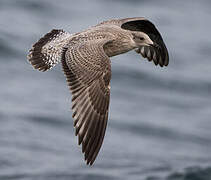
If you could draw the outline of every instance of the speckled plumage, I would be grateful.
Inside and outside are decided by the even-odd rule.
[[[109,57],[124,53],[134,49],[144,57],[146,57],[150,62],[152,59],[155,65],[166,66],[168,65],[168,52],[160,34],[151,22],[143,18],[128,18],[124,19],[116,19],[103,22],[86,30],[79,33],[70,34],[62,30],[53,30],[40,39],[37,43],[34,44],[28,56],[28,60],[32,64],[34,68],[41,71],[45,71],[51,68],[59,62],[62,62],[63,70],[69,87],[72,94],[72,106],[75,131],[78,138],[78,143],[82,145],[82,151],[85,155],[85,159],[88,164],[92,165],[97,156],[102,144],[107,124],[110,94],[111,65]]]

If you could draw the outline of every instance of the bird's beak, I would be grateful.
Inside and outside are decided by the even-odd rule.
[[[153,44],[149,45],[155,47],[156,48],[160,47],[159,46],[157,43],[153,42]]]

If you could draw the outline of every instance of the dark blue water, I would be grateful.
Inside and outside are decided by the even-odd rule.
[[[211,29],[211,1],[203,1],[191,0],[183,1],[109,0],[78,1],[26,0],[0,0],[0,132],[0,180],[65,180],[69,179],[84,180],[115,179],[124,180],[128,179],[141,180],[211,180],[211,39],[210,35]],[[60,65],[48,72],[42,73],[33,69],[26,59],[26,55],[32,44],[44,34],[54,28],[62,28],[70,32],[77,32],[110,18],[136,17],[134,16],[144,16],[154,22],[162,34],[168,48],[170,56],[170,65],[166,68],[156,67],[151,63],[132,52],[112,58],[112,74],[111,97],[109,121],[103,146],[93,167],[86,166],[83,160],[81,149],[77,144],[77,139],[74,135],[73,124],[70,111],[71,99]]]

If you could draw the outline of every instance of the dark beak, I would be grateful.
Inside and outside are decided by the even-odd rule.
[[[153,42],[153,44],[149,45],[156,48],[159,48],[159,45],[157,43]]]

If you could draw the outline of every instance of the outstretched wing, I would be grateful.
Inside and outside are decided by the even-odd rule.
[[[108,21],[103,22],[100,24],[113,24],[117,25],[126,30],[135,31],[140,31],[146,33],[150,38],[156,45],[157,46],[143,46],[139,48],[136,52],[141,54],[145,59],[146,57],[149,61],[153,60],[154,64],[157,65],[159,64],[162,68],[162,66],[167,66],[169,62],[169,58],[168,51],[163,40],[161,35],[153,23],[146,19],[142,17],[136,17],[134,18],[119,19],[115,19]]]
[[[108,113],[110,94],[110,86],[111,70],[110,61],[108,57],[104,51],[103,46],[111,40],[102,39],[93,41],[77,43],[72,45],[70,44],[63,56],[64,56],[62,62],[64,73],[66,75],[66,79],[72,93],[72,106],[74,122],[75,132],[78,136],[78,140],[79,146],[82,142],[82,151],[85,155],[85,159],[88,164],[92,165],[99,151],[103,141],[107,123],[108,117]]]

